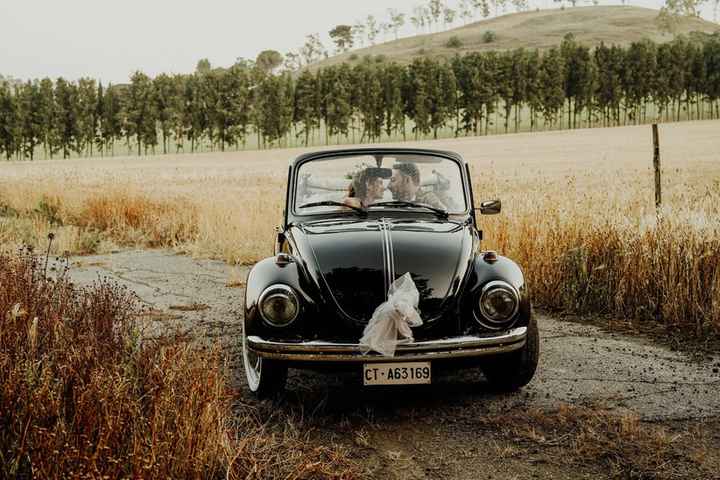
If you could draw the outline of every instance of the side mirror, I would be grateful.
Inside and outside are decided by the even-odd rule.
[[[481,214],[488,215],[499,214],[501,211],[501,200],[497,199],[499,200],[495,200],[482,202],[479,209]]]
[[[281,227],[275,227],[276,232],[276,236],[273,255],[276,255],[280,253],[282,246],[285,241],[285,235],[283,231],[282,232]]]

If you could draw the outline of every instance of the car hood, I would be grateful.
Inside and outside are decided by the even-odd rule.
[[[456,304],[457,294],[471,262],[473,243],[472,228],[469,224],[450,221],[433,221],[390,219],[329,221],[297,225],[289,233],[306,265],[308,273],[315,281],[326,302],[331,302],[341,315],[357,324],[366,324],[377,307],[385,301],[389,284],[407,272],[411,274],[420,294],[419,311],[425,323],[431,323]]]

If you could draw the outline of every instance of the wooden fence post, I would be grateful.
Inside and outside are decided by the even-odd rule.
[[[660,209],[662,201],[661,196],[661,181],[660,158],[660,153],[658,129],[658,125],[656,124],[652,124],[653,141],[653,164],[654,168],[655,190],[655,201],[656,211]]]
[[[655,199],[657,227],[660,227],[662,221],[661,208],[661,181],[660,158],[660,153],[658,127],[657,123],[652,124],[653,142],[653,160],[655,187]],[[662,289],[659,282],[656,285],[655,313],[654,313],[656,321],[662,322],[663,310],[663,296]],[[654,255],[655,257],[654,262],[657,262],[661,253],[656,251]]]

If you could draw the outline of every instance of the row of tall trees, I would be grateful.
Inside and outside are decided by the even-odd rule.
[[[417,59],[407,66],[368,60],[354,66],[344,64],[313,71],[306,69],[295,76],[258,65],[238,64],[228,69],[201,69],[190,75],[159,75],[153,79],[138,71],[127,84],[105,86],[89,78],[73,82],[46,79],[18,84],[0,81],[0,154],[9,159],[80,155],[112,155],[118,143],[137,153],[197,150],[199,145],[219,150],[244,148],[250,137],[262,148],[292,143],[373,142],[385,138],[436,137],[440,134],[469,135],[487,134],[491,125],[506,131],[617,125],[643,122],[649,119],[720,118],[720,34],[698,39],[678,38],[669,43],[638,42],[626,47],[600,45],[592,50],[567,36],[560,46],[543,51],[518,49],[506,52],[472,53],[449,60]]]

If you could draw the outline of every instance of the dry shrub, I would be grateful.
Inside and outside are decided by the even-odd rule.
[[[617,414],[598,406],[576,406],[563,404],[555,411],[550,412],[538,409],[495,416],[478,417],[480,424],[494,432],[500,432],[519,447],[539,446],[559,463],[580,465],[597,464],[607,469],[613,478],[644,479],[698,478],[713,478],[714,470],[713,461],[708,456],[708,446],[704,440],[706,432],[697,426],[676,431],[664,426],[644,422],[634,413]]]
[[[670,327],[676,327],[703,338],[709,333],[720,334],[720,226],[715,219],[709,225],[694,225],[683,212],[666,210],[658,221],[651,216],[643,226],[625,221],[631,215],[598,220],[578,212],[566,213],[539,208],[495,220],[488,227],[492,232],[490,247],[498,249],[519,263],[527,276],[534,302],[545,307],[575,313],[597,313],[658,322]]]
[[[140,342],[134,319],[139,307],[130,293],[110,283],[100,282],[88,289],[77,289],[62,275],[56,280],[44,279],[43,265],[30,254],[18,257],[0,256],[1,373],[0,414],[3,426],[1,444],[6,476],[34,476],[42,478],[61,478],[67,476],[143,476],[200,477],[214,476],[223,469],[223,459],[228,446],[225,427],[229,401],[216,353],[194,350],[185,342],[164,337]]]
[[[13,188],[13,202],[9,202],[5,209],[14,212],[14,216],[0,216],[0,240],[4,245],[21,244],[42,247],[48,232],[56,233],[58,237],[53,253],[91,254],[96,253],[101,242],[111,242],[117,245],[152,247],[170,247],[191,242],[197,237],[198,220],[196,206],[181,197],[166,199],[153,199],[146,193],[130,187],[111,187],[89,194],[81,190],[64,191],[64,185],[44,182],[29,192],[23,184]]]
[[[341,448],[314,444],[310,439],[310,430],[301,423],[296,423],[286,415],[269,420],[263,428],[258,429],[249,422],[250,415],[243,415],[241,423],[235,427],[236,431],[245,431],[249,428],[256,433],[238,439],[234,455],[230,458],[227,478],[233,480],[263,480],[269,478],[296,479],[354,479],[360,477],[358,465],[349,459],[350,453],[345,447]],[[272,422],[276,427],[269,427]]]
[[[91,229],[102,231],[119,243],[133,245],[139,244],[150,247],[173,246],[190,241],[195,237],[197,228],[197,213],[195,207],[182,199],[160,201],[152,199],[142,193],[119,190],[111,193],[88,196],[79,208],[74,209],[67,214],[72,224]]]
[[[252,465],[250,472],[262,471],[264,477],[304,478],[310,476],[321,478],[354,477],[354,471],[341,450],[316,449],[299,435],[276,437],[248,406],[235,411],[218,349],[203,349],[182,338],[168,334],[150,338],[139,334],[137,319],[140,310],[133,294],[120,287],[102,280],[88,288],[78,288],[68,281],[65,269],[54,279],[45,278],[45,261],[25,252],[19,255],[0,254],[0,455],[2,462],[0,477],[68,478],[77,477],[216,478],[231,473],[234,478],[246,477],[242,466]],[[285,458],[281,465],[273,461],[282,451]]]

